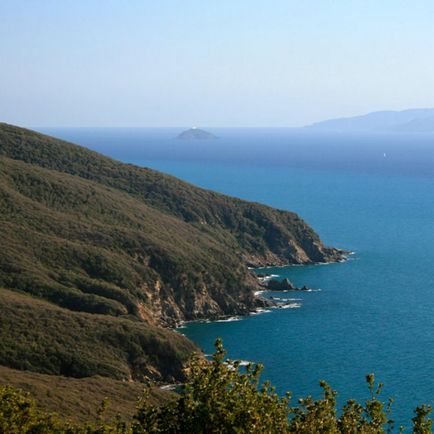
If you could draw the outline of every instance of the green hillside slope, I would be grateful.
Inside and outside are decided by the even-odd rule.
[[[35,293],[71,309],[114,314],[139,314],[166,319],[191,319],[244,312],[253,306],[251,291],[252,283],[246,265],[302,263],[336,260],[342,255],[337,250],[325,248],[317,236],[297,215],[204,190],[155,171],[117,162],[86,149],[26,130],[2,124],[0,128],[0,169],[2,230],[7,235],[1,260],[0,283],[5,286]]]
[[[0,289],[0,364],[17,369],[68,377],[82,378],[98,375],[128,381],[149,379],[166,382],[182,378],[182,365],[195,348],[191,342],[181,335],[172,331],[153,326],[143,322],[105,315],[72,312],[26,295]]]
[[[0,366],[0,386],[11,386],[29,393],[37,400],[38,407],[42,410],[57,413],[61,418],[77,422],[90,422],[95,420],[97,416],[97,410],[102,402],[107,399],[108,405],[103,418],[114,422],[117,415],[121,415],[123,419],[130,420],[136,412],[138,401],[143,395],[145,384],[138,382],[127,382],[99,376],[79,379],[22,371]],[[158,405],[170,401],[176,395],[172,392],[162,390],[158,387],[152,387],[149,398],[150,403]]]
[[[247,313],[260,303],[254,296],[257,283],[247,265],[306,263],[334,261],[343,257],[342,251],[324,247],[315,232],[295,214],[204,190],[155,171],[121,163],[81,147],[10,125],[0,124],[0,280],[4,337],[0,352],[0,363],[11,367],[76,377],[99,374],[119,378],[154,378],[164,380],[180,378],[182,362],[195,347],[173,331],[160,329],[161,325],[174,325],[180,321],[210,318]],[[21,294],[14,297],[7,289]]]

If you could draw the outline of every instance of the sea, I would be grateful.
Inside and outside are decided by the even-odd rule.
[[[199,345],[206,354],[212,354],[216,338],[221,337],[230,358],[264,363],[263,379],[270,380],[280,394],[291,390],[294,404],[306,395],[321,396],[319,380],[325,380],[337,391],[340,405],[350,398],[365,400],[369,395],[364,376],[374,372],[376,380],[384,384],[381,397],[394,399],[392,418],[399,424],[410,426],[414,408],[423,403],[434,405],[434,134],[354,133],[323,132],[306,129],[226,128],[208,128],[219,139],[189,141],[175,139],[183,128],[38,128],[43,132],[71,141],[123,161],[165,172],[205,188],[297,213],[318,232],[325,244],[354,252],[345,263],[271,268],[259,271],[280,278],[287,277],[298,286],[306,285],[316,291],[272,294],[278,298],[285,298],[289,307],[225,321],[187,324],[179,330]]]

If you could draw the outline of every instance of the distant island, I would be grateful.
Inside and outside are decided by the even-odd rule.
[[[200,140],[217,139],[218,137],[211,133],[202,129],[196,128],[197,127],[193,127],[180,133],[177,137],[179,139],[192,140],[190,139],[196,140]]]
[[[410,109],[402,111],[379,111],[359,116],[327,120],[306,126],[306,128],[322,131],[362,132],[371,132],[380,131],[413,133],[418,132],[434,132],[434,108],[426,109]]]

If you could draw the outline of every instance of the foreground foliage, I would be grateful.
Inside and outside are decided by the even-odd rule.
[[[364,403],[349,400],[338,413],[335,391],[322,381],[323,396],[317,400],[311,397],[302,400],[295,406],[290,406],[290,396],[280,397],[268,383],[260,384],[261,365],[251,364],[244,369],[238,361],[225,360],[225,353],[221,341],[216,341],[216,351],[210,362],[198,356],[193,358],[186,369],[187,381],[179,398],[160,405],[150,404],[148,387],[138,404],[136,413],[132,421],[122,421],[119,416],[114,422],[104,422],[104,411],[108,404],[105,400],[97,411],[95,423],[79,425],[67,422],[55,415],[40,411],[30,396],[10,387],[0,387],[0,432],[9,434],[28,433],[98,434],[197,433],[284,433],[379,434],[393,431],[394,425],[391,419],[391,399],[385,404],[380,400],[381,384],[377,385],[372,374],[366,377],[370,395]],[[412,433],[423,434],[432,433],[432,421],[428,418],[432,408],[424,405],[416,409],[412,424]]]
[[[114,420],[119,413],[125,420],[130,419],[136,414],[138,400],[143,394],[144,385],[142,382],[117,380],[107,377],[95,376],[78,379],[74,378],[13,369],[0,365],[0,386],[11,386],[24,392],[28,392],[37,403],[38,408],[47,412],[56,412],[65,420],[69,420],[76,423],[82,423],[93,421],[96,410],[103,400],[108,400],[109,404],[103,414],[106,421]],[[156,385],[150,387],[148,395],[149,402],[155,405],[165,404],[178,396],[175,392],[163,389]]]

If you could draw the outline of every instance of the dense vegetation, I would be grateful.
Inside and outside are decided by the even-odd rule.
[[[9,387],[0,387],[0,433],[59,433],[142,434],[146,433],[187,434],[261,433],[280,434],[287,433],[320,434],[378,434],[392,431],[395,427],[391,418],[391,403],[384,404],[380,398],[381,385],[376,385],[372,374],[367,376],[369,395],[364,404],[349,400],[339,412],[336,403],[336,393],[325,382],[321,383],[323,397],[317,400],[310,397],[302,400],[295,406],[290,406],[290,396],[280,398],[268,384],[259,384],[261,366],[251,365],[242,371],[238,362],[225,361],[225,353],[220,342],[216,342],[216,353],[210,363],[199,357],[193,358],[186,371],[187,381],[180,396],[160,405],[151,403],[147,397],[148,391],[140,401],[132,420],[124,420],[120,417],[111,422],[104,422],[104,409],[109,405],[105,400],[96,413],[95,423],[81,425],[65,421],[57,416],[38,410],[30,396]],[[432,422],[428,417],[431,411],[426,405],[416,408],[412,424],[412,433],[431,434]]]
[[[185,380],[183,366],[196,348],[188,339],[163,326],[172,326],[180,321],[247,313],[261,303],[253,296],[257,283],[247,265],[305,263],[340,260],[344,252],[323,246],[317,235],[296,214],[233,198],[201,189],[156,171],[118,162],[81,147],[10,125],[0,124],[0,383],[16,385],[35,394],[41,406],[48,409],[56,408],[73,420],[83,420],[105,391],[124,415],[131,414],[131,400],[145,381],[172,382]],[[9,388],[3,388],[0,395],[0,432],[123,432],[121,428],[71,427],[37,409],[26,396]],[[175,425],[159,428],[164,418],[178,425],[199,423],[185,413],[194,402],[186,400],[194,391],[187,389],[181,399],[173,401],[154,387],[125,432],[170,431]],[[262,418],[278,404],[282,418],[272,423],[282,424],[286,418],[281,400],[269,401],[266,395],[255,418]],[[198,358],[188,374],[193,383],[201,370],[207,376],[206,366]],[[256,402],[255,386],[250,385],[250,399]],[[153,405],[162,399],[165,403],[161,408]],[[57,406],[63,394],[65,406]],[[78,396],[86,397],[80,406]]]
[[[322,245],[318,237],[297,215],[204,190],[155,171],[121,163],[81,147],[10,125],[0,124],[0,323],[1,327],[0,364],[18,369],[74,377],[98,375],[120,379],[142,380],[146,378],[168,381],[182,378],[182,364],[195,347],[181,336],[160,326],[174,325],[180,321],[247,313],[261,303],[253,297],[257,282],[247,268],[247,264],[286,263],[303,263],[338,260],[343,252]]]
[[[108,377],[96,376],[81,378],[75,378],[43,374],[34,372],[17,370],[0,366],[0,386],[10,386],[28,393],[36,400],[38,409],[48,412],[56,412],[65,420],[83,423],[94,420],[97,409],[104,400],[108,400],[110,404],[106,409],[104,416],[107,421],[115,420],[118,413],[127,420],[131,419],[136,412],[138,399],[143,395],[145,384],[137,381],[126,381],[116,380]],[[174,398],[174,393],[155,386],[148,391],[147,398],[152,404],[162,404]]]
[[[252,292],[253,281],[245,263],[301,263],[336,260],[342,256],[341,252],[323,246],[315,233],[295,214],[243,201],[201,189],[161,173],[118,162],[83,148],[33,132],[0,123],[0,229],[3,235],[0,257],[0,285],[42,297],[68,309],[115,315],[132,315],[148,320],[152,318],[172,323],[177,320],[215,317],[224,314],[245,313],[256,304]]]
[[[12,368],[68,377],[82,378],[100,375],[122,380],[137,380],[142,381],[149,378],[162,381],[171,381],[182,378],[182,366],[196,347],[180,334],[136,320],[70,311],[26,295],[0,289],[0,365],[8,366]]]

